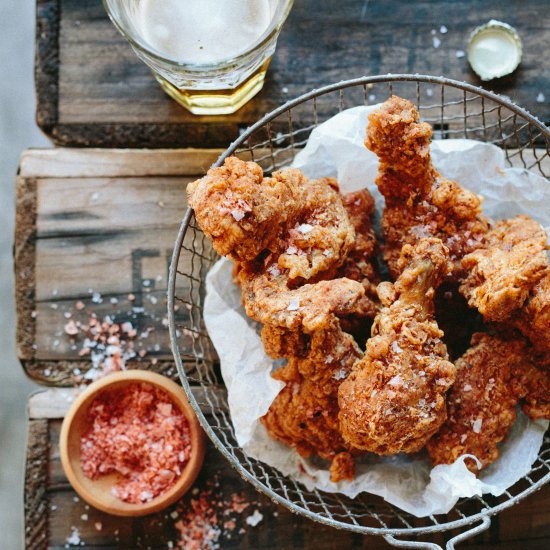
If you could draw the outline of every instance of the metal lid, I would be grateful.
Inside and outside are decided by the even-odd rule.
[[[491,20],[487,24],[477,27],[470,35],[468,47],[468,60],[473,70],[485,81],[504,76],[513,72],[519,65],[522,55],[522,46],[520,38],[514,28],[507,24],[496,20]]]

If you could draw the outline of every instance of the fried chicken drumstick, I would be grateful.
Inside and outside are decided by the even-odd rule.
[[[376,317],[364,357],[356,363],[350,375],[341,385],[339,391],[340,425],[345,441],[356,448],[384,455],[419,451],[446,419],[446,392],[454,382],[455,368],[448,360],[446,346],[441,340],[443,334],[434,320],[434,292],[449,270],[448,251],[438,238],[420,239],[414,247],[405,244],[398,268],[403,272],[394,284],[380,283],[379,294],[384,307]]]
[[[423,237],[439,237],[450,251],[450,258],[457,269],[454,279],[460,278],[460,259],[467,253],[476,248],[481,238],[488,229],[488,222],[481,212],[481,202],[478,196],[442,176],[432,164],[430,153],[431,125],[419,121],[419,113],[411,102],[393,95],[376,111],[370,114],[365,145],[379,157],[380,164],[376,183],[385,200],[382,224],[384,239],[383,253],[393,279],[399,275],[398,261],[402,246],[406,244],[413,244]]]

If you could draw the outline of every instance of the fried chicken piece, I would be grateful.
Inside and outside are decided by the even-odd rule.
[[[509,321],[510,325],[516,328],[525,336],[529,339],[536,350],[540,353],[544,355],[546,361],[550,362],[550,269],[547,269],[546,273],[542,279],[533,288],[523,307],[514,313]]]
[[[460,287],[460,291],[467,299],[470,306],[477,308],[487,321],[502,321],[510,317],[513,312],[521,308],[527,299],[531,291],[548,270],[548,258],[546,252],[547,234],[539,223],[524,214],[511,219],[499,221],[486,235],[481,247],[462,258],[462,266],[467,273]]]
[[[516,373],[516,377],[523,390],[520,395],[524,397],[522,408],[523,412],[532,419],[545,419],[550,420],[550,356],[545,354],[538,354],[536,351],[529,354],[530,361],[527,369],[520,373]]]
[[[340,426],[344,439],[353,447],[383,455],[419,451],[446,419],[446,392],[454,382],[455,366],[447,360],[447,349],[441,339],[443,334],[435,322],[433,301],[435,290],[449,270],[448,251],[438,238],[420,239],[416,246],[404,245],[399,267],[403,271],[395,284],[385,282],[379,285],[379,296],[385,306],[375,319],[371,337],[368,341],[365,356],[356,363],[349,377],[341,384],[339,392]]]
[[[430,125],[419,121],[419,113],[411,102],[393,95],[377,110],[370,114],[365,145],[379,157],[380,163],[376,183],[385,200],[385,206],[382,218],[382,227],[384,238],[383,256],[388,263],[390,273],[395,279],[399,274],[398,260],[403,243],[413,244],[423,237],[439,237],[448,249],[455,268],[454,281],[461,277],[460,259],[467,253],[477,248],[480,240],[489,227],[487,219],[481,214],[481,201],[478,196],[442,176],[432,164],[429,149],[432,132]]]
[[[499,457],[498,444],[506,438],[516,418],[515,408],[522,393],[521,384],[516,383],[514,372],[523,362],[527,368],[526,345],[522,339],[512,339],[480,333],[476,333],[472,339],[472,346],[456,363],[457,372],[455,383],[449,392],[448,401],[448,418],[438,433],[427,443],[426,447],[434,465],[451,463],[464,454],[472,454],[480,461],[482,469],[493,462]],[[468,458],[465,465],[475,473],[479,470],[476,461]]]
[[[335,270],[341,265],[353,244],[355,235],[342,201],[336,181],[331,179],[308,180],[298,169],[288,169],[273,173],[273,177],[264,177],[261,167],[253,162],[244,162],[235,157],[228,157],[222,167],[210,169],[206,176],[188,185],[189,205],[194,209],[197,222],[206,235],[211,239],[215,250],[220,254],[241,262],[256,260],[261,253],[276,251],[279,268],[286,270],[289,279],[309,280],[319,274]]]
[[[280,172],[271,178],[264,178],[262,168],[254,162],[245,162],[235,157],[230,157],[224,160],[224,166],[210,169],[204,177],[189,184],[187,188],[189,205],[194,209],[197,221],[202,230],[212,241],[215,250],[221,255],[240,261],[252,260],[276,242],[281,230],[281,226],[293,220],[296,213],[301,195],[300,188],[305,178],[297,171],[289,171],[282,176]]]
[[[331,471],[331,480],[353,479],[353,463],[351,455],[347,455],[351,448],[343,440],[339,430],[338,417],[338,389],[342,380],[348,375],[354,363],[361,353],[352,336],[342,332],[338,320],[333,316],[324,327],[311,335],[308,351],[304,357],[290,356],[287,365],[274,372],[273,377],[287,383],[275,399],[265,416],[261,419],[269,434],[274,438],[295,448],[303,456],[318,455],[323,458],[334,461]]]
[[[525,339],[512,333],[497,335],[476,332],[472,339],[472,346],[456,363],[457,370],[456,381],[448,395],[448,419],[437,434],[427,443],[426,447],[434,465],[441,464],[450,464],[464,454],[474,455],[482,465],[480,469],[475,460],[469,458],[464,462],[472,472],[476,473],[496,460],[499,455],[498,444],[507,437],[516,418],[516,405],[524,398],[523,411],[532,418],[550,418],[550,370],[536,364],[536,357]]]
[[[243,304],[247,315],[260,323],[285,328],[291,330],[301,330],[310,333],[324,325],[331,316],[345,317],[357,312],[364,316],[370,312],[373,318],[378,305],[365,296],[365,290],[361,283],[344,278],[308,284],[292,289],[288,288],[286,274],[268,268],[265,272],[262,267],[257,270],[250,264],[241,266],[238,275],[238,280],[242,290]]]

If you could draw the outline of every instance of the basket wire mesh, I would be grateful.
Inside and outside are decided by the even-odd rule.
[[[417,518],[373,495],[363,493],[353,500],[343,495],[310,490],[266,464],[246,456],[237,442],[229,414],[226,389],[220,374],[218,358],[206,330],[202,316],[206,273],[217,258],[208,240],[197,225],[192,211],[188,210],[180,228],[171,264],[168,297],[169,321],[173,351],[183,386],[207,434],[240,475],[273,500],[298,513],[325,524],[363,534],[383,535],[392,546],[440,549],[435,543],[397,539],[450,531],[447,548],[486,529],[490,523],[489,517],[512,505],[544,485],[550,478],[550,433],[546,434],[542,448],[529,473],[499,497],[483,495],[460,499],[449,514]],[[215,166],[221,165],[226,157],[233,154],[259,163],[267,174],[290,164],[296,153],[306,144],[312,129],[345,108],[382,102],[393,93],[415,102],[423,120],[434,126],[434,139],[469,138],[495,144],[503,149],[508,165],[532,170],[546,178],[550,178],[550,132],[541,122],[509,100],[473,86],[439,77],[412,75],[386,75],[346,81],[313,91],[281,106],[244,132],[219,158]]]

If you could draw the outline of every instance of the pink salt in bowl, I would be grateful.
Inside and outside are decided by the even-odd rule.
[[[60,439],[60,456],[64,471],[71,485],[81,498],[99,510],[118,516],[141,516],[158,512],[178,500],[193,484],[201,468],[204,458],[205,442],[204,433],[192,409],[182,388],[170,379],[152,372],[139,370],[129,370],[111,374],[91,384],[73,403],[62,424]],[[119,473],[106,473],[93,480],[85,474],[81,460],[81,438],[90,432],[93,422],[90,416],[90,408],[102,397],[114,395],[138,384],[148,384],[161,392],[183,415],[187,421],[189,429],[190,450],[189,457],[177,479],[163,492],[143,502],[134,503],[126,502],[114,493],[113,489],[124,477]]]

